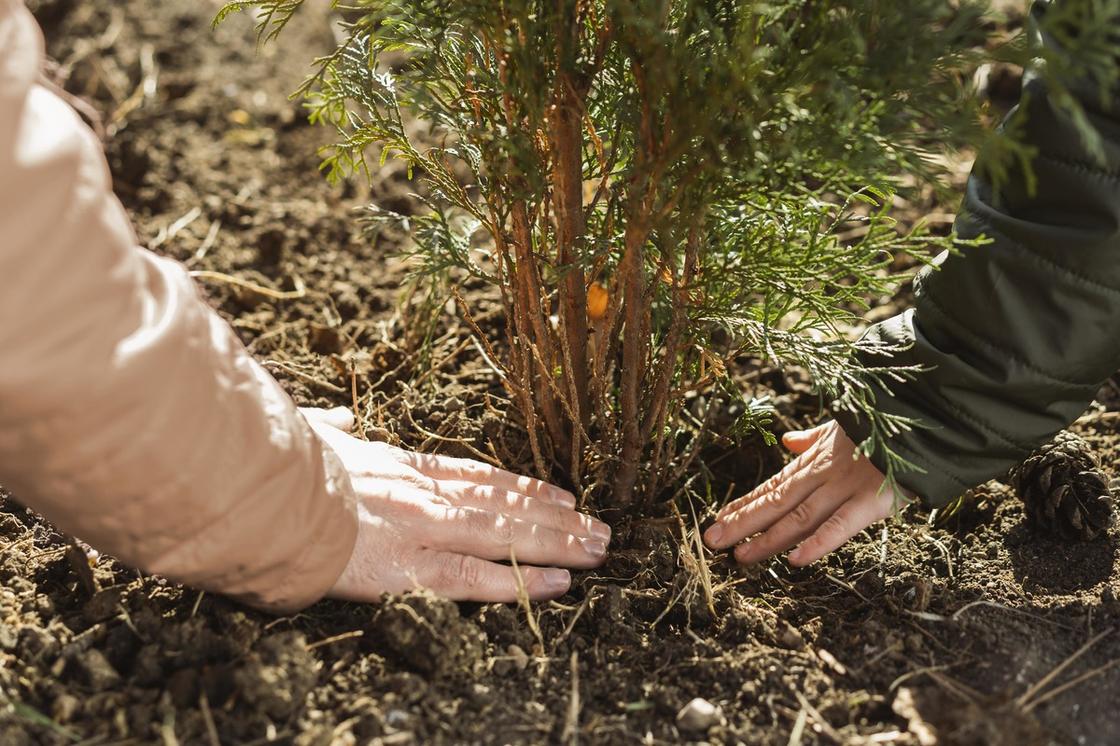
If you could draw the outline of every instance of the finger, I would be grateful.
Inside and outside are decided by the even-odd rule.
[[[502,603],[514,602],[520,599],[522,587],[531,600],[546,600],[559,597],[567,591],[571,582],[570,574],[567,570],[550,567],[519,566],[516,571],[511,567],[488,561],[474,556],[441,551],[426,551],[421,555],[416,571],[416,579],[419,584],[453,600]]]
[[[804,470],[808,468],[817,450],[811,447],[809,451],[799,455],[789,462],[779,471],[745,495],[732,501],[723,507],[716,516],[717,520],[723,519],[734,513],[739,511],[746,507],[762,496],[772,492]]]
[[[590,568],[602,564],[606,554],[606,542],[598,538],[575,535],[569,532],[550,528],[528,521],[477,508],[456,506],[448,507],[433,505],[430,510],[435,511],[437,518],[426,527],[425,545],[429,548],[470,555],[489,560],[509,560],[512,554],[518,561],[530,564]]]
[[[526,476],[522,476],[473,460],[469,459],[411,452],[406,452],[409,465],[433,479],[466,481],[478,484],[490,485],[529,496],[552,501],[570,507],[574,507],[577,499],[569,492],[546,482]]]
[[[480,508],[582,536],[594,537],[609,543],[611,535],[611,528],[605,523],[568,507],[552,501],[526,495],[496,486],[463,481],[439,481],[434,483],[436,493],[452,504]]]
[[[300,408],[300,411],[308,421],[325,424],[346,432],[351,432],[356,421],[353,412],[345,407],[335,407],[330,409],[316,408]]]
[[[730,504],[717,516],[717,520],[704,534],[705,544],[714,549],[724,549],[769,527],[811,494],[821,483],[823,470],[814,465],[815,451],[810,451],[791,462],[782,470],[746,496]]]
[[[795,506],[769,528],[759,535],[736,547],[734,553],[735,559],[742,564],[751,564],[762,561],[792,547],[810,535],[832,514],[840,507],[851,494],[833,489],[826,484],[812,493],[809,497]]]
[[[831,423],[826,423],[806,430],[790,431],[783,435],[782,440],[784,446],[789,450],[795,454],[799,454],[803,453],[821,437]]]
[[[819,528],[796,548],[787,558],[793,566],[804,566],[816,561],[838,548],[861,531],[890,514],[890,507],[893,503],[893,492],[885,491],[882,496],[875,491],[868,491],[846,502],[821,524]],[[884,508],[884,495],[887,495]]]

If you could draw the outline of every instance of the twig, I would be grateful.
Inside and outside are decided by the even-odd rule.
[[[281,361],[270,360],[266,360],[262,363],[266,368],[273,367],[282,370],[306,382],[315,384],[335,394],[343,395],[347,393],[345,389],[322,379],[307,374]]]
[[[887,691],[892,692],[903,683],[911,678],[925,674],[930,674],[949,669],[953,664],[941,664],[939,665],[924,667],[912,670],[897,677],[889,686]]]
[[[397,401],[406,393],[415,389],[428,378],[440,370],[443,366],[457,358],[460,353],[465,349],[472,340],[472,337],[464,340],[451,352],[446,355],[437,363],[432,365],[429,369],[412,381],[401,391],[382,402],[380,406],[384,408],[389,406]]]
[[[561,634],[554,640],[553,647],[554,651],[573,631],[575,625],[588,607],[592,596],[589,594],[583,601],[565,627]]]
[[[211,746],[221,746],[216,727],[211,713],[207,697],[204,691],[200,693],[199,703],[202,716],[204,721]]]
[[[218,219],[212,222],[204,239],[194,254],[188,261],[188,265],[202,260],[213,246],[222,227],[222,221]]]
[[[984,701],[985,696],[975,689],[965,684],[939,672],[940,671],[928,671],[930,677],[935,683],[954,696],[965,702],[979,703]]]
[[[438,441],[457,444],[467,449],[471,454],[484,461],[492,465],[500,468],[504,465],[498,460],[476,448],[469,439],[465,438],[444,436],[430,431],[425,428],[417,422],[412,416],[410,410],[406,408],[405,413],[408,418],[411,425],[420,433],[430,440]],[[424,450],[426,443],[425,443],[417,450]]]
[[[842,580],[837,578],[826,572],[824,576],[827,580],[853,593],[866,603],[870,604],[871,602],[866,596],[859,591],[852,585]]]
[[[794,693],[802,708],[802,711],[807,712],[821,727],[827,735],[839,744],[843,744],[845,741],[844,737],[837,731],[831,725],[811,703],[807,699],[801,692],[795,691]]]
[[[365,634],[363,630],[353,630],[335,635],[315,642],[307,645],[307,650],[311,650],[338,642],[343,640],[361,637]]]
[[[571,691],[566,721],[561,738],[573,746],[578,746],[579,738],[579,716],[581,708],[579,686],[578,651],[572,651],[570,659],[570,671]]]
[[[301,298],[306,295],[306,288],[303,283],[298,277],[294,278],[296,289],[292,291],[278,291],[225,273],[206,270],[196,270],[189,273],[192,278],[222,282],[248,289],[267,297],[280,300],[288,300]]]
[[[1055,678],[1070,665],[1102,639],[1114,631],[1110,628],[1094,636],[1079,648],[1071,655],[1023,693],[1016,701],[1017,705],[1026,711],[1031,707],[1028,703]]]
[[[360,439],[365,439],[365,426],[359,404],[357,385],[357,368],[352,358],[349,362],[350,385],[351,393],[352,410],[355,420],[356,434]]]
[[[156,93],[158,80],[158,67],[155,61],[153,44],[143,44],[140,49],[140,63],[142,74],[141,79],[132,93],[114,110],[109,118],[109,125],[112,130],[116,129],[115,125],[121,122],[130,114],[137,109],[146,101],[153,99]]]
[[[165,228],[160,230],[157,235],[148,246],[149,250],[154,250],[167,241],[173,239],[180,232],[191,224],[203,213],[199,206],[196,206],[190,210]]]
[[[536,618],[532,612],[531,603],[523,577],[516,558],[516,553],[512,547],[510,554],[512,568],[517,586],[517,598],[525,613],[527,622],[539,645],[540,655],[544,655],[546,649],[542,633]]]
[[[803,735],[807,721],[808,713],[803,707],[799,711],[793,727],[791,730],[788,742],[788,746],[800,746],[803,742]]]
[[[504,382],[507,378],[507,374],[502,370],[498,366],[491,358],[483,348],[479,342],[477,337],[471,336],[470,340],[481,358],[492,371]]]
[[[1120,663],[1120,659],[1114,659],[1105,664],[1082,674],[1067,682],[1041,695],[1031,702],[1023,707],[1023,712],[1029,712],[1036,707],[1046,701],[1058,695],[1087,680],[1095,677],[1101,674]]]
[[[1072,630],[1073,628],[1039,615],[985,600],[978,600],[969,603],[959,609],[948,618],[954,621],[958,621],[961,616],[967,611],[978,606],[986,606],[1021,615],[1065,629]]]

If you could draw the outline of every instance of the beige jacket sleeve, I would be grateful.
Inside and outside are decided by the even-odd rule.
[[[357,528],[352,488],[340,461],[314,433],[277,383],[253,360],[228,327],[199,297],[183,267],[137,247],[126,213],[112,193],[108,168],[95,137],[66,104],[37,84],[43,52],[42,34],[20,0],[0,0],[0,484],[62,529],[143,570],[279,612],[297,609],[320,598],[340,575],[351,554]]]

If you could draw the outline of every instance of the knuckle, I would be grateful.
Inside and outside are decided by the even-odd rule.
[[[449,493],[460,499],[464,499],[475,502],[479,504],[485,504],[492,496],[492,491],[481,485],[457,483],[450,490],[447,485],[442,486],[444,490]]]
[[[475,523],[477,534],[491,538],[499,545],[506,546],[513,544],[515,536],[515,529],[514,522],[505,515],[497,514],[477,510],[472,512],[472,519]]]
[[[552,544],[552,539],[555,534],[551,531],[536,526],[531,532],[533,543],[536,548],[540,550],[546,550],[550,548]]]
[[[489,476],[488,469],[485,465],[469,459],[457,458],[447,458],[445,462],[447,469],[461,478],[470,480],[477,479],[483,479]]]
[[[810,523],[812,519],[812,512],[804,501],[795,506],[789,513],[790,518],[796,525],[804,527]]]
[[[495,494],[500,495],[500,501],[508,510],[515,511],[522,511],[527,510],[531,507],[531,503],[528,498],[515,492],[493,490]]]
[[[847,535],[848,525],[847,521],[844,516],[837,514],[832,514],[822,525],[819,534],[823,537],[828,537],[840,539]]]
[[[479,588],[482,584],[481,571],[481,564],[477,559],[464,555],[459,560],[459,573],[460,581],[465,589],[472,590]]]
[[[462,533],[473,539],[489,539],[493,529],[492,522],[486,520],[486,514],[480,511],[460,506],[454,506],[447,511],[450,521],[454,526],[454,531]]]
[[[748,506],[744,506],[726,514],[721,522],[727,526],[734,528],[740,523],[748,513]]]
[[[584,520],[579,514],[559,508],[549,507],[545,513],[542,522],[547,525],[554,526],[566,531],[577,533],[585,530]]]
[[[781,506],[785,501],[787,492],[782,485],[780,485],[762,497],[762,503],[767,506],[777,508]]]
[[[432,479],[416,472],[408,473],[407,472],[398,477],[404,482],[420,490],[442,497],[438,483]]]
[[[750,501],[751,495],[747,495],[736,499],[726,504],[717,515],[717,520],[722,520],[729,519]]]
[[[480,581],[479,569],[470,556],[466,555],[448,555],[441,560],[437,571],[436,584],[441,589],[465,588],[469,589],[477,587]]]

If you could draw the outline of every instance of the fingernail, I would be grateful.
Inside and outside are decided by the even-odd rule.
[[[723,527],[720,523],[716,523],[709,528],[705,533],[705,541],[710,545],[718,544],[723,536]]]
[[[549,568],[542,570],[542,582],[547,591],[557,591],[562,592],[567,590],[570,586],[571,580],[569,571],[564,569]]]
[[[606,552],[606,544],[603,540],[596,539],[585,538],[580,540],[585,551],[592,556],[598,558],[605,556]]]
[[[610,540],[612,534],[610,526],[603,522],[592,519],[590,526],[590,532],[592,536],[605,542]]]
[[[745,541],[734,550],[735,560],[741,564],[751,564],[753,560],[749,559],[751,546],[750,541]]]

